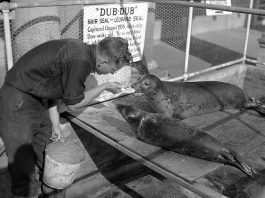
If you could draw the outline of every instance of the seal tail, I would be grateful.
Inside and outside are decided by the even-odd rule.
[[[256,174],[257,174],[257,172],[250,164],[245,161],[239,156],[234,152],[230,150],[226,150],[225,152],[224,159],[226,159],[230,165],[234,166],[239,169],[246,174],[252,177]]]
[[[249,98],[249,99],[244,105],[245,108],[254,110],[255,111],[259,113],[260,115],[265,117],[265,104],[264,104],[258,100],[254,98]]]

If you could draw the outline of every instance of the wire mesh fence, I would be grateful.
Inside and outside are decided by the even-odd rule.
[[[189,68],[188,72],[195,72],[199,70],[233,61],[242,58],[246,34],[247,14],[235,12],[223,15],[216,15],[208,16],[205,8],[193,8],[192,31],[190,39],[189,64]],[[162,3],[156,3],[155,19],[161,21],[161,45],[168,51],[167,55],[172,54],[176,54],[169,57],[158,60],[158,65],[165,68],[158,68],[157,72],[163,73],[163,70],[173,76],[177,76],[182,75],[185,58],[188,26],[189,8],[186,6],[182,6],[172,3]],[[259,45],[258,40],[264,29],[264,25],[260,23],[256,24],[263,16],[252,15],[250,35],[249,38],[248,55],[257,59],[262,58],[262,50]],[[232,0],[232,6],[242,7],[246,8],[250,6],[250,1],[242,1]],[[264,5],[263,1],[256,1],[254,5],[256,9],[263,9]],[[159,53],[160,49],[153,49]]]

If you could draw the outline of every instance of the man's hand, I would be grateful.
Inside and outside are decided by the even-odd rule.
[[[122,86],[119,82],[109,82],[108,81],[106,90],[114,94],[121,92]]]
[[[64,142],[64,133],[62,129],[61,130],[60,126],[56,126],[58,127],[53,127],[52,130],[52,135],[51,140],[53,141],[60,142]]]

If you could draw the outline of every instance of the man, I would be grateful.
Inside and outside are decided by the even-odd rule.
[[[69,110],[74,111],[82,107],[86,106],[105,90],[116,92],[120,91],[121,85],[116,82],[108,82],[86,91],[84,84],[87,76],[92,72],[103,74],[114,73],[125,65],[129,65],[132,59],[131,54],[128,49],[128,43],[125,39],[118,37],[107,37],[102,40],[96,45],[88,45],[77,39],[65,39],[48,41],[34,48],[21,57],[7,73],[4,83],[0,91],[0,134],[5,144],[6,151],[8,158],[8,167],[11,177],[12,185],[11,189],[14,197],[37,197],[40,183],[36,178],[35,164],[43,171],[43,155],[45,147],[50,141],[52,135],[60,139],[62,132],[59,123],[59,115],[56,104],[56,100],[61,99]],[[45,186],[44,191],[45,197],[65,197],[65,190],[59,192],[61,193],[49,195],[49,191]]]

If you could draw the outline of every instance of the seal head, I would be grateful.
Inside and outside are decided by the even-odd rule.
[[[122,104],[117,104],[116,107],[117,110],[128,123],[135,129],[137,129],[139,127],[141,120],[144,115],[144,113],[143,111],[139,111],[136,107],[124,105]]]
[[[143,76],[138,80],[138,81],[133,84],[132,83],[132,88],[133,88],[137,91],[135,92],[139,92],[147,94],[154,94],[163,87],[163,83],[160,80],[160,79],[153,75],[147,74]]]

